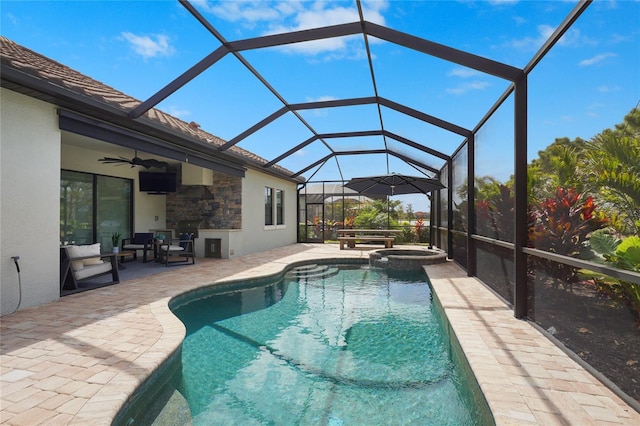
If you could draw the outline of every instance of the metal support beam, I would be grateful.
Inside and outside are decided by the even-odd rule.
[[[467,210],[467,276],[476,276],[476,263],[477,257],[475,240],[471,236],[476,233],[475,195],[475,139],[473,135],[467,139]]]
[[[235,163],[201,152],[170,144],[164,140],[159,139],[124,128],[70,111],[58,110],[60,129],[120,146],[137,150],[183,162],[188,158],[188,162],[209,169],[219,171],[234,176],[245,177],[245,169],[243,165]],[[217,150],[212,152],[217,155]]]
[[[129,112],[129,118],[135,119],[141,116],[156,105],[182,87],[224,57],[230,51],[224,46],[220,46],[215,50],[160,90],[142,103]]]
[[[521,77],[522,73],[520,69],[476,55],[462,51],[395,30],[369,22],[365,22],[365,31],[370,35],[435,57],[467,67],[511,81],[517,80]]]
[[[448,220],[447,229],[447,252],[449,258],[453,259],[453,231],[452,233],[453,225],[453,163],[452,159],[447,161],[448,171],[447,169],[448,182],[447,189],[448,193],[447,208],[447,222]]]
[[[514,123],[514,135],[515,205],[514,257],[515,279],[514,314],[516,318],[525,318],[528,313],[527,256],[522,249],[527,248],[528,236],[528,220],[527,207],[528,201],[527,178],[527,78],[525,75],[520,81],[515,82]]]

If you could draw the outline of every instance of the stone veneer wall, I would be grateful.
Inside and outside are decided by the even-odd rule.
[[[177,192],[166,194],[166,227],[173,230],[179,220],[191,220],[202,221],[201,229],[242,229],[242,178],[225,174],[213,170],[213,186],[199,185],[181,185],[181,167],[171,171],[177,172]]]

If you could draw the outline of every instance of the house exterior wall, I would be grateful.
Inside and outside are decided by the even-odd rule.
[[[60,134],[55,106],[3,88],[0,93],[0,292],[0,315],[9,314],[17,308],[21,292],[21,309],[59,299],[59,228]],[[19,275],[11,256],[19,256]]]
[[[138,191],[138,174],[142,169],[138,167],[130,167],[125,165],[103,164],[97,160],[106,156],[113,157],[113,153],[106,153],[95,149],[83,148],[65,143],[65,138],[70,137],[63,132],[62,137],[62,148],[61,169],[90,173],[107,176],[133,179],[134,207],[134,232],[149,232],[149,229],[161,229],[166,227],[166,195],[152,195]],[[133,157],[133,150],[129,155]]]
[[[296,243],[297,237],[297,226],[296,183],[287,181],[252,170],[247,170],[243,183],[242,198],[242,231],[243,239],[241,247],[241,254],[248,254]],[[265,219],[265,187],[284,190],[284,225],[266,227],[264,223]],[[235,255],[239,255],[235,249]]]
[[[109,146],[59,130],[56,106],[6,89],[1,89],[0,95],[0,237],[0,316],[12,313],[17,307],[24,308],[58,300],[60,292],[60,262],[59,255],[60,233],[60,179],[61,169],[134,179],[134,231],[139,232],[167,228],[167,196],[142,193],[138,191],[138,168],[101,164],[99,158],[114,155]],[[244,178],[236,178],[213,172],[213,187],[218,190],[211,205],[217,211],[213,223],[208,224],[213,238],[221,238],[224,245],[223,257],[227,258],[240,256],[296,243],[296,184],[249,168]],[[285,191],[285,224],[276,226],[264,226],[264,190],[266,186]],[[19,256],[19,274],[11,256]],[[199,251],[198,256],[203,256],[205,251]],[[204,248],[204,239],[198,243]]]
[[[170,169],[177,173],[177,191],[167,195],[167,227],[173,229],[180,220],[188,220],[201,222],[201,229],[240,229],[242,224],[242,213],[241,209],[242,197],[242,178],[211,170],[201,169],[203,174],[207,174],[207,178],[201,181],[212,181],[211,185],[184,183],[183,170],[190,168],[184,163],[179,167]]]

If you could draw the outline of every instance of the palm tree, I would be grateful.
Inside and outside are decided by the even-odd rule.
[[[624,235],[638,234],[640,227],[640,135],[626,135],[618,130],[605,130],[593,138],[588,145],[580,172],[584,176],[590,191],[594,195],[601,207],[609,213],[617,230]]]

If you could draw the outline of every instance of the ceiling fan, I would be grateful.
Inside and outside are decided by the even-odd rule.
[[[142,159],[137,156],[137,149],[135,155],[132,159],[127,159],[123,157],[116,158],[110,157],[105,157],[98,160],[100,162],[104,164],[117,164],[115,165],[129,164],[133,167],[138,166],[144,167],[148,169],[153,167],[158,168],[162,168],[170,166],[167,162],[161,161],[154,159]]]

